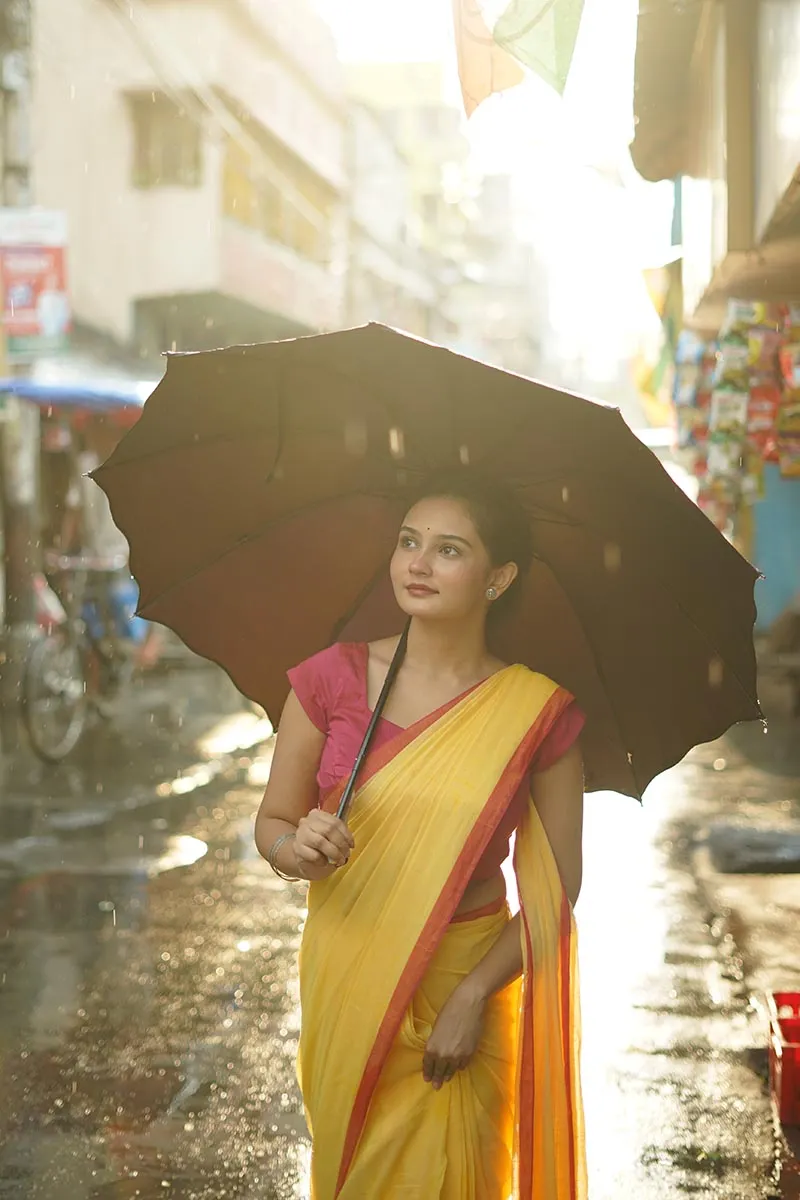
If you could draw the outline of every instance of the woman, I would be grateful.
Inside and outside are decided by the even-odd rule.
[[[302,1022],[299,1075],[312,1141],[313,1200],[407,1197],[411,1200],[573,1200],[586,1194],[577,1057],[578,1036],[573,907],[580,887],[583,777],[577,738],[584,720],[571,696],[545,677],[494,658],[486,644],[487,625],[509,604],[532,557],[527,519],[510,493],[465,471],[432,484],[405,517],[390,567],[398,606],[411,618],[406,653],[361,773],[347,824],[335,812],[398,641],[333,646],[289,672],[292,688],[282,718],[268,787],[256,823],[257,848],[283,877],[310,880],[309,909],[300,955]],[[501,867],[516,829],[515,864],[521,912],[510,918]]]

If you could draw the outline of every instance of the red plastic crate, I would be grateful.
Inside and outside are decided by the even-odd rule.
[[[770,1020],[769,1061],[770,1089],[780,1122],[785,1125],[800,1125],[800,992],[792,991],[770,992],[767,997]]]

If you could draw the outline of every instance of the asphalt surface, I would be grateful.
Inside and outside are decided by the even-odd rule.
[[[111,820],[81,822],[80,813],[97,812],[97,795],[82,796],[77,778],[67,828],[30,832],[0,859],[0,1039],[3,1086],[0,1092],[0,1197],[18,1200],[285,1200],[306,1195],[308,1148],[294,1068],[299,1022],[295,959],[304,913],[304,890],[274,879],[252,845],[252,822],[268,768],[268,750],[234,755],[202,787],[163,785],[156,803],[126,807],[126,796],[137,787],[137,763],[106,775],[104,802],[113,802]],[[695,871],[696,812],[725,785],[718,758],[705,749],[652,785],[644,805],[606,793],[587,798],[585,886],[579,905],[584,1033],[583,1067],[592,1200],[662,1200],[683,1196],[747,1200],[774,1195],[774,1129],[764,1082],[763,1022],[750,1003],[737,954]],[[754,768],[756,786],[769,787],[769,777]],[[37,801],[47,811],[46,786]]]

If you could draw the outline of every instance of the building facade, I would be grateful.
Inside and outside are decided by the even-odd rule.
[[[35,0],[33,36],[34,84],[32,156],[36,203],[68,212],[71,290],[77,320],[149,355],[170,349],[265,339],[339,325],[344,294],[346,106],[344,88],[331,36],[304,0],[290,6],[252,0]]]
[[[430,255],[423,246],[415,224],[410,166],[385,115],[362,103],[353,102],[350,109],[348,125],[348,174],[350,182],[348,217],[348,265],[345,312],[347,324],[353,326],[376,320],[424,337],[433,336],[438,295]]]

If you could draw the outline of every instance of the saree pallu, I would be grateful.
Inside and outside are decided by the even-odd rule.
[[[347,868],[312,886],[300,955],[301,1026],[299,1076],[312,1142],[312,1200],[584,1200],[586,1193],[582,1115],[578,1071],[579,1029],[574,919],[545,833],[532,802],[517,832],[514,862],[519,892],[523,976],[489,1000],[480,1044],[468,1067],[437,1092],[422,1079],[422,1055],[437,1014],[459,981],[484,957],[508,921],[507,910],[453,923],[452,917],[484,849],[527,772],[536,749],[571,698],[548,679],[518,666],[506,668],[460,699],[422,720],[368,757],[348,821],[356,843]]]

